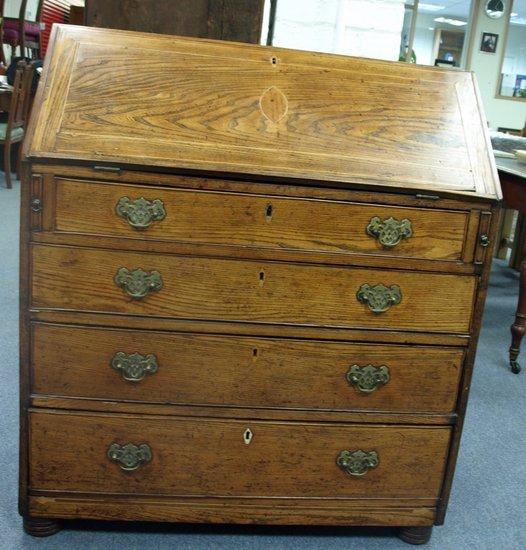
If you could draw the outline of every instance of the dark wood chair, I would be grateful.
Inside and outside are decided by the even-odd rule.
[[[39,24],[42,7],[42,0],[38,2],[35,21],[26,20],[28,0],[21,0],[20,5],[18,18],[8,17],[4,17],[4,0],[0,0],[0,8],[2,16],[0,27],[0,43],[11,45],[11,58],[15,58],[17,47],[20,47],[20,56],[25,58],[28,54],[31,58],[38,58],[40,54],[40,43],[41,29]],[[4,63],[7,64],[2,48],[1,56]]]
[[[33,64],[20,61],[17,67],[7,122],[0,122],[0,143],[4,148],[4,167],[6,183],[7,188],[11,188],[11,145],[14,143],[21,143],[24,137],[30,104],[32,83],[34,70]],[[20,158],[20,149],[19,151],[19,160]]]

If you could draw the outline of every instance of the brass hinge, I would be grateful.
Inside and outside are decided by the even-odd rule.
[[[121,168],[119,167],[112,166],[108,166],[94,165],[93,168],[95,170],[113,172],[117,172],[117,173],[121,172]]]
[[[440,197],[436,195],[421,194],[417,194],[414,196],[418,199],[431,200],[439,200]]]

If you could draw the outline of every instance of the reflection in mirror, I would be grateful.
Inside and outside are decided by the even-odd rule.
[[[505,5],[504,0],[488,0],[485,9],[487,16],[493,19],[497,19],[502,17],[505,9]]]
[[[526,102],[526,0],[515,0],[513,4],[508,25],[507,37],[504,51],[502,61],[498,95],[502,97],[509,97],[521,99]]]

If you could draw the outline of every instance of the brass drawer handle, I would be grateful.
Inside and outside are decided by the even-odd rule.
[[[380,385],[386,385],[390,379],[389,367],[383,365],[379,366],[368,365],[361,367],[355,364],[350,367],[346,375],[348,383],[362,393],[368,394],[377,390]]]
[[[151,449],[147,443],[136,445],[129,443],[122,446],[116,443],[114,443],[109,446],[107,453],[107,457],[112,461],[117,462],[121,469],[127,471],[133,471],[143,464],[149,462],[152,458],[152,454]]]
[[[391,306],[399,304],[402,298],[400,287],[397,285],[392,285],[388,287],[382,284],[372,285],[362,284],[356,295],[359,302],[366,304],[373,313],[381,313],[387,311]]]
[[[163,288],[163,282],[160,273],[156,271],[146,272],[140,268],[134,269],[131,271],[124,267],[122,267],[117,272],[114,278],[115,284],[131,297],[135,299],[143,299],[149,292],[158,291]]]
[[[391,217],[382,221],[380,218],[375,216],[370,221],[366,228],[367,234],[377,239],[381,245],[387,248],[391,248],[395,246],[403,239],[407,239],[412,236],[412,229],[410,220],[406,219],[399,221]]]
[[[377,467],[379,463],[378,455],[376,451],[365,452],[361,450],[352,451],[344,450],[339,453],[336,463],[346,473],[353,476],[364,476],[368,471]]]
[[[144,379],[146,375],[155,373],[158,369],[158,365],[156,356],[152,354],[144,356],[136,352],[131,354],[127,354],[123,352],[117,352],[113,357],[111,363],[111,367],[116,370],[121,372],[122,378],[125,380],[133,382],[138,382]]]
[[[133,200],[128,197],[121,197],[115,208],[116,214],[126,220],[134,228],[140,230],[147,229],[153,222],[162,220],[166,217],[166,213],[163,202],[160,199],[148,200],[143,197]]]

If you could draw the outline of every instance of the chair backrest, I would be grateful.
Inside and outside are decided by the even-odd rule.
[[[36,39],[38,43],[40,36],[40,32],[39,22],[41,14],[43,0],[38,1],[36,12],[34,16],[34,21],[38,24],[25,23],[30,20],[27,18],[28,0],[21,0],[18,19],[19,19],[18,26],[19,44],[22,57],[26,55],[25,50],[26,46],[26,42],[28,42],[26,34],[28,34],[31,42]],[[35,6],[31,5],[32,9]]]
[[[27,120],[30,105],[31,95],[31,88],[34,70],[33,64],[21,60],[17,65],[13,87],[12,95],[8,117],[6,132],[6,137],[10,135],[11,129],[19,127],[25,127]]]

